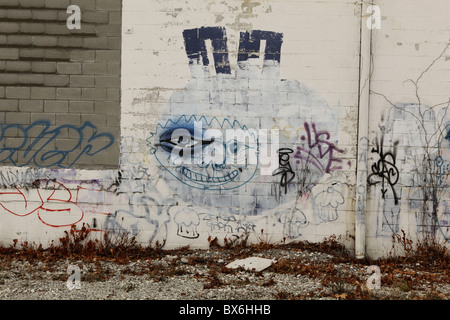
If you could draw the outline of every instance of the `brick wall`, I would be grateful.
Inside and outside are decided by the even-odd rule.
[[[450,129],[450,45],[448,13],[450,9],[449,1],[437,0],[426,2],[414,0],[403,3],[397,1],[381,0],[376,2],[381,11],[382,20],[380,29],[374,29],[372,35],[372,72],[370,82],[370,94],[368,163],[369,187],[367,209],[367,254],[373,256],[380,256],[392,248],[392,235],[406,233],[408,238],[413,239],[427,237],[435,237],[444,243],[450,243],[450,203],[448,142]],[[378,173],[373,168],[374,163],[381,169]],[[399,248],[397,252],[401,253],[403,249]],[[423,161],[429,157],[430,161]]]
[[[369,4],[337,0],[316,1],[304,0],[181,0],[36,0],[32,1],[0,0],[0,243],[11,243],[13,239],[47,243],[72,225],[90,224],[95,231],[128,232],[144,244],[164,243],[166,249],[184,246],[208,248],[210,239],[256,242],[320,241],[335,236],[349,249],[375,258],[391,252],[393,235],[405,231],[409,239],[431,236],[450,242],[449,178],[450,166],[449,71],[448,0],[375,1],[380,9],[380,29],[368,29],[366,22],[372,16],[363,10]],[[80,31],[66,28],[68,5],[80,5],[82,16]],[[269,151],[273,167],[268,167],[250,157]],[[226,139],[227,130],[241,128],[246,140]],[[277,129],[280,135],[265,146],[262,131]],[[174,146],[187,153],[195,150],[189,163]],[[242,163],[226,162],[222,155]],[[431,161],[421,161],[426,153]],[[75,170],[53,170],[70,167]]]
[[[298,239],[320,241],[332,231],[338,234],[352,234],[353,225],[347,213],[352,210],[351,193],[355,180],[359,62],[359,41],[360,19],[357,4],[344,1],[328,1],[321,3],[306,1],[161,1],[124,1],[123,13],[122,90],[123,136],[129,138],[122,145],[129,145],[123,158],[123,172],[147,172],[145,190],[157,198],[157,206],[162,212],[150,214],[158,223],[159,228],[155,234],[148,232],[156,227],[135,217],[140,208],[146,206],[145,198],[132,198],[133,216],[122,211],[110,220],[130,226],[136,223],[144,229],[144,241],[164,240],[167,248],[187,244],[207,246],[210,235],[219,239],[249,236],[249,241],[268,240],[275,242]],[[272,174],[281,165],[275,144],[268,147],[275,155],[272,164],[274,168],[263,175],[262,164],[250,163],[252,139],[235,151],[250,164],[243,166],[224,166],[220,158],[207,165],[188,164],[181,167],[169,158],[170,146],[163,148],[165,138],[175,129],[192,128],[194,120],[202,121],[204,130],[217,130],[223,134],[224,144],[229,160],[230,140],[225,138],[227,129],[248,128],[254,131],[279,129],[279,148],[284,148],[285,167],[279,168],[280,174]],[[132,185],[138,191],[132,176],[122,175],[122,185]],[[332,206],[321,199],[331,185],[329,198],[337,197]]]
[[[120,112],[121,36],[121,0],[1,0],[0,6],[0,123],[4,126],[3,155],[8,154],[0,160],[1,165],[66,168],[71,167],[96,168],[117,168],[119,162]],[[81,29],[69,29],[66,24],[67,20],[72,14],[66,12],[69,5],[77,5],[81,10]]]

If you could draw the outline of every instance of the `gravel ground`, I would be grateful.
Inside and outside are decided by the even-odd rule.
[[[448,280],[448,274],[444,276],[435,272],[423,270],[418,262],[408,265],[381,266],[381,288],[370,290],[366,286],[368,277],[367,264],[351,262],[337,262],[336,255],[293,248],[271,248],[267,250],[252,251],[247,249],[222,250],[218,249],[175,251],[156,257],[120,263],[105,260],[89,261],[74,260],[68,259],[48,262],[33,260],[3,259],[0,263],[0,300],[190,300],[287,300],[291,299],[308,300],[328,299],[337,300],[353,299],[358,300],[411,300],[415,299],[436,300],[448,300],[450,296],[450,284]],[[230,262],[249,256],[261,257],[276,260],[271,267],[259,272],[244,270],[243,268],[231,269],[224,267]],[[69,289],[67,285],[69,264],[80,267],[80,288]]]

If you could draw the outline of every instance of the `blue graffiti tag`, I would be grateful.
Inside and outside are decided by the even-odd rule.
[[[113,144],[114,138],[112,134],[108,133],[98,133],[97,127],[89,122],[85,122],[81,126],[69,125],[62,125],[52,129],[50,122],[46,120],[39,120],[27,126],[16,124],[0,124],[0,163],[10,163],[15,166],[21,167],[30,165],[38,167],[50,167],[55,166],[61,168],[71,168],[84,154],[91,157],[108,148]],[[62,141],[57,145],[56,143],[60,138]],[[7,138],[14,138],[10,140]]]

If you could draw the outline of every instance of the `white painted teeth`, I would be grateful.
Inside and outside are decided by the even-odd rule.
[[[190,180],[198,182],[215,183],[219,183],[228,182],[233,180],[237,177],[238,173],[237,169],[228,174],[224,176],[218,177],[211,177],[198,173],[192,171],[184,167],[182,169],[182,174],[187,178]]]

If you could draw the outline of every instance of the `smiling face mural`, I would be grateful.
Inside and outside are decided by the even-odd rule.
[[[296,80],[280,79],[280,63],[283,34],[277,32],[257,30],[240,32],[236,65],[233,69],[229,60],[225,27],[202,27],[184,30],[183,34],[191,77],[185,87],[173,91],[147,141],[152,155],[160,168],[159,175],[176,198],[187,205],[209,208],[219,214],[240,215],[274,215],[280,205],[294,204],[298,195],[298,180],[307,181],[307,185],[301,187],[301,192],[309,192],[325,173],[329,173],[343,167],[338,155],[344,152],[337,147],[333,137],[337,129],[334,111],[322,96]],[[207,42],[212,46],[207,53]],[[285,150],[291,150],[288,157]]]
[[[175,121],[170,120],[163,124],[159,124],[155,133],[153,133],[153,145],[151,151],[162,166],[181,182],[194,188],[208,190],[227,190],[237,188],[252,179],[258,167],[258,150],[257,137],[246,128],[241,126],[238,121],[230,122],[226,119],[220,122],[214,116],[209,122],[204,116],[198,119],[194,116],[188,117],[182,116]]]

